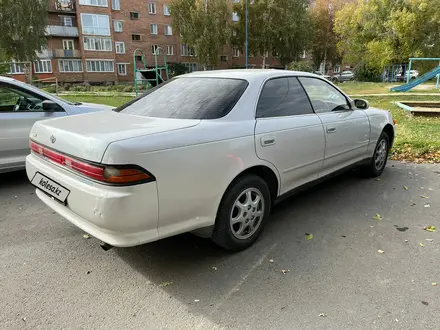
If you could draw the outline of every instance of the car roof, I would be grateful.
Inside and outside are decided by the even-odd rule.
[[[3,76],[0,75],[0,82],[11,82],[16,83],[17,81],[18,80],[9,77]]]
[[[190,73],[180,76],[181,77],[189,77],[212,78],[227,78],[251,80],[264,80],[268,78],[276,77],[291,76],[315,76],[317,75],[305,72],[285,70],[269,69],[233,69],[229,70],[222,70],[202,71],[198,71]]]

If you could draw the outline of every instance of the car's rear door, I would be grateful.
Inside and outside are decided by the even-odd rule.
[[[324,128],[326,143],[325,158],[321,176],[323,176],[354,163],[361,160],[366,157],[370,134],[370,125],[368,117],[364,111],[352,107],[348,101],[346,96],[329,83],[318,78],[310,77],[302,77],[298,79],[304,87],[310,99],[315,112],[321,120]]]
[[[40,103],[46,99],[44,97],[28,91],[14,85],[6,83],[0,83],[0,171],[4,171],[23,166],[26,157],[29,153],[29,134],[33,124],[39,120],[58,117],[66,115],[61,106],[58,111],[44,112]]]
[[[272,163],[278,170],[281,178],[280,190],[281,194],[312,180],[317,179],[323,163],[325,148],[325,139],[321,119],[314,113],[310,103],[301,85],[296,77],[284,77],[271,79],[265,82],[260,95],[256,113],[255,144],[257,156]]]

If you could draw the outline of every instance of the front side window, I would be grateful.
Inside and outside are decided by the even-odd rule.
[[[109,15],[83,14],[82,12],[81,17],[82,30],[83,34],[98,35],[110,36],[110,26]]]
[[[133,101],[115,110],[122,113],[150,117],[180,119],[215,119],[223,117],[230,112],[247,87],[248,83],[246,80],[219,78],[175,78],[150,90],[140,98]]]
[[[0,113],[5,112],[39,112],[43,111],[42,106],[42,102],[46,99],[40,96],[15,87],[7,84],[0,84]]]
[[[335,88],[326,82],[320,79],[313,78],[307,77],[298,78],[306,91],[309,97],[313,107],[316,113],[323,113],[335,111],[348,110],[352,108],[349,105],[345,96]]]
[[[279,78],[268,80],[263,87],[257,106],[257,118],[273,117],[312,114],[313,110],[307,97],[301,85],[298,81],[296,77],[287,77],[285,78]]]

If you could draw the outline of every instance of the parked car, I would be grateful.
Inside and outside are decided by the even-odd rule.
[[[29,144],[29,133],[34,123],[39,120],[62,117],[71,115],[103,110],[112,108],[104,105],[69,102],[34,87],[11,78],[0,76],[0,173],[9,172],[25,168],[25,158],[30,153]]]
[[[351,71],[344,71],[341,73],[333,76],[332,79],[334,82],[338,82],[353,81],[354,79],[354,73]]]
[[[32,154],[27,157],[27,176],[36,187],[36,194],[43,202],[78,227],[111,246],[125,247],[138,245],[181,233],[193,231],[212,240],[226,249],[239,250],[249,247],[261,233],[275,203],[305,184],[315,182],[350,166],[361,166],[364,173],[373,176],[382,175],[394,137],[394,124],[390,112],[372,108],[363,100],[353,100],[328,81],[310,73],[272,70],[226,70],[195,72],[177,77],[152,89],[144,95],[114,110],[37,122],[30,133]]]
[[[331,78],[331,76],[329,75],[327,75],[319,71],[314,71],[313,73],[319,76],[328,80],[332,79]]]
[[[417,79],[419,75],[419,72],[416,70],[409,70],[409,72],[407,71],[403,73],[400,73],[396,75],[396,79],[399,81],[406,81],[409,73],[409,75],[411,80],[413,79]]]

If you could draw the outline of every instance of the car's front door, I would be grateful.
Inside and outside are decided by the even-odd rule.
[[[25,157],[29,154],[29,133],[34,123],[39,120],[58,117],[67,115],[60,106],[56,111],[45,112],[42,108],[42,103],[45,99],[43,96],[33,93],[11,84],[4,83],[0,83],[0,172],[24,166]]]
[[[264,85],[258,102],[256,114],[255,141],[257,156],[272,163],[278,170],[281,178],[280,193],[284,193],[307,182],[317,179],[323,163],[325,148],[325,138],[321,120],[314,112],[304,90],[296,77],[285,77],[267,80]]]
[[[321,174],[323,176],[354,163],[361,160],[367,156],[367,148],[369,143],[370,131],[370,125],[368,117],[364,111],[352,107],[344,94],[327,82],[323,80],[311,77],[303,77],[299,78],[307,93],[310,99],[315,112],[321,120],[323,125],[326,139],[325,159]]]

